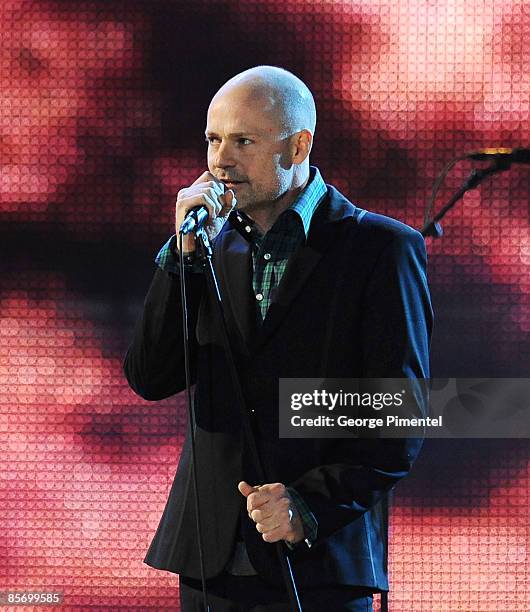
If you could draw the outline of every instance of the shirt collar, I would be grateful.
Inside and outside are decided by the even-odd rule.
[[[314,213],[319,204],[327,192],[327,187],[317,167],[310,165],[310,176],[307,184],[290,207],[283,212],[278,219],[284,214],[289,211],[295,212],[300,219],[303,225],[305,236],[307,238],[311,221]],[[257,229],[254,222],[247,214],[242,211],[234,210],[229,214],[229,222],[246,240],[251,241],[262,238],[262,234]]]
[[[311,221],[314,213],[318,205],[327,192],[327,188],[318,169],[314,166],[310,166],[310,176],[307,184],[290,208],[297,213],[302,221],[306,238],[308,234]]]

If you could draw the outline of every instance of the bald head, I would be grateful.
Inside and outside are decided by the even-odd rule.
[[[302,130],[307,130],[314,134],[316,125],[316,109],[313,95],[304,82],[292,73],[282,68],[271,66],[257,66],[244,71],[233,77],[221,87],[212,100],[212,105],[220,98],[237,90],[240,95],[247,97],[248,103],[257,105],[268,115],[274,117],[284,135],[287,136]]]
[[[246,211],[258,224],[262,231],[267,231],[281,211],[290,206],[309,181],[310,173],[310,164],[309,160],[316,120],[315,106],[312,94],[304,83],[293,74],[280,68],[269,66],[259,66],[240,73],[223,85],[213,98],[208,109],[205,135],[208,143],[208,166],[210,173],[235,193],[238,208]]]

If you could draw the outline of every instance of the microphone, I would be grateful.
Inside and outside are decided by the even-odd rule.
[[[209,212],[207,207],[203,205],[192,208],[188,211],[183,222],[180,227],[180,233],[185,235],[198,230],[202,228],[209,216]]]
[[[493,160],[504,161],[512,163],[530,164],[530,148],[487,148],[468,153],[464,156],[469,159],[481,161]]]

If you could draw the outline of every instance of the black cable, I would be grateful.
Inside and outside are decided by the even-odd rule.
[[[441,228],[438,224],[436,220],[433,220],[433,214],[434,206],[437,194],[440,188],[451,169],[455,166],[457,162],[466,159],[468,155],[462,155],[451,160],[442,170],[437,177],[433,186],[431,194],[424,213],[424,224],[421,233],[425,236],[429,235],[436,237],[440,237],[443,233]]]
[[[436,196],[442,184],[450,170],[454,167],[457,162],[466,159],[468,155],[464,155],[455,158],[450,161],[442,170],[437,177],[433,186],[430,198],[427,205],[424,216],[424,225],[431,221],[435,202]]]
[[[438,237],[442,236],[443,232],[439,222],[445,215],[467,191],[476,187],[487,177],[493,174],[505,171],[509,169],[511,164],[511,160],[500,157],[496,157],[491,165],[482,169],[473,168],[466,179],[458,190],[438,213],[433,216],[434,202],[438,191],[448,173],[454,166],[457,162],[470,158],[470,154],[466,154],[455,158],[449,162],[438,176],[434,184],[430,200],[427,205],[424,217],[424,225],[419,232],[425,237],[429,236]]]
[[[255,467],[258,478],[263,482],[267,482],[266,474],[257,447],[245,402],[223,314],[221,297],[211,259],[211,247],[206,233],[202,227],[196,233],[197,248],[205,269],[206,279],[213,305],[217,312],[230,373],[234,386],[236,401],[241,413],[242,423]],[[191,466],[193,478],[196,518],[203,598],[204,612],[210,612],[207,596],[203,555],[203,548],[197,473],[196,472],[195,434],[196,426],[191,387],[188,323],[184,259],[182,255],[183,251],[183,234],[179,233],[179,261],[184,352],[184,359],[191,447]],[[302,609],[290,560],[283,547],[282,542],[276,542],[275,546],[291,607],[294,612],[302,612]]]
[[[250,420],[249,414],[238,373],[223,312],[222,301],[211,258],[212,252],[207,234],[203,227],[196,232],[197,250],[204,264],[207,283],[212,305],[216,312],[221,332],[228,366],[234,389],[235,401],[241,416],[241,422],[248,445],[252,461],[258,478],[262,483],[270,481],[260,456]],[[286,553],[282,542],[278,541],[274,544],[289,600],[292,612],[302,612],[302,608],[298,593],[295,579],[289,557]]]
[[[204,612],[210,611],[206,586],[202,535],[197,471],[196,466],[195,436],[196,428],[195,414],[191,389],[189,338],[185,272],[183,252],[183,234],[179,232],[179,259],[180,281],[182,312],[182,319],[185,373],[188,417],[188,424],[191,446],[191,466],[194,494],[196,517],[196,525],[198,541],[199,555]]]

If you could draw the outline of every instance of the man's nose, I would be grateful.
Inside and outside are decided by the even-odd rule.
[[[234,166],[236,162],[234,154],[234,150],[232,146],[226,141],[222,141],[217,150],[215,158],[215,165],[220,168],[230,167]]]

